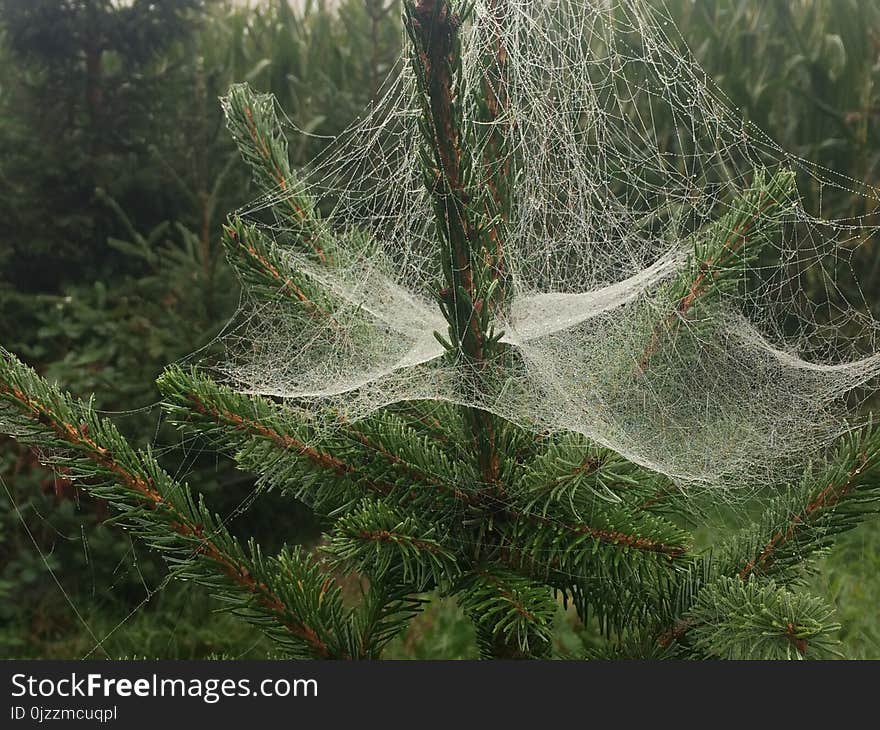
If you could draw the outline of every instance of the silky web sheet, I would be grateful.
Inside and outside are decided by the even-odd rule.
[[[438,234],[420,160],[419,105],[407,56],[398,62],[381,99],[307,167],[304,183],[340,236],[369,241],[328,267],[309,260],[288,244],[283,226],[263,223],[291,267],[320,283],[336,301],[331,321],[291,316],[287,302],[248,302],[227,342],[226,374],[239,389],[329,408],[347,420],[362,418],[389,404],[411,400],[441,400],[479,407],[535,431],[573,430],[681,483],[753,487],[803,463],[859,422],[859,407],[870,394],[880,367],[876,346],[877,326],[857,285],[851,285],[850,257],[876,233],[866,216],[830,221],[798,195],[775,213],[776,232],[762,243],[761,255],[742,264],[741,284],[718,294],[710,304],[678,317],[668,298],[668,283],[695,267],[695,242],[762,173],[792,169],[800,187],[862,197],[869,212],[876,192],[791,155],[743,121],[685,52],[661,6],[641,0],[507,0],[503,23],[480,1],[461,32],[463,88],[478,89],[484,81],[486,58],[504,47],[507,104],[496,121],[516,173],[509,217],[503,230],[504,259],[510,278],[510,305],[494,324],[513,353],[476,378],[447,356],[433,333],[448,333],[434,295],[439,285]],[[485,125],[463,97],[465,138],[487,139]],[[254,220],[285,196],[280,188],[239,212]],[[657,341],[657,323],[668,323]]]

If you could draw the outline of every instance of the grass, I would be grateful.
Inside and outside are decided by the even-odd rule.
[[[880,525],[876,520],[865,524],[848,534],[841,537],[832,551],[818,563],[810,586],[817,594],[825,596],[836,609],[838,619],[842,625],[840,634],[842,654],[848,659],[880,659],[880,562]]]

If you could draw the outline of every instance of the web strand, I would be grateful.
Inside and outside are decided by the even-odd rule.
[[[876,345],[878,325],[858,287],[846,286],[851,251],[877,234],[868,218],[828,219],[804,206],[800,194],[754,214],[773,230],[751,241],[754,223],[735,231],[728,249],[738,276],[734,286],[722,288],[713,278],[714,257],[698,260],[720,220],[733,216],[745,192],[790,169],[801,187],[875,198],[875,191],[788,153],[742,120],[687,54],[663,10],[641,0],[510,0],[507,23],[492,22],[486,1],[478,2],[462,41],[463,88],[480,90],[489,51],[501,42],[506,50],[506,104],[493,122],[518,169],[505,232],[505,265],[514,304],[495,325],[514,354],[477,388],[461,388],[464,364],[451,362],[433,336],[446,330],[435,301],[438,239],[419,155],[418,109],[412,73],[404,57],[397,63],[379,101],[307,167],[305,187],[330,217],[339,240],[351,242],[344,257],[323,269],[290,250],[284,224],[266,224],[259,214],[290,195],[279,188],[239,212],[261,223],[291,268],[317,280],[334,298],[332,318],[304,320],[279,303],[244,304],[237,328],[228,334],[227,376],[241,390],[327,406],[353,421],[394,403],[413,400],[447,401],[486,410],[535,431],[575,431],[679,483],[730,486],[772,482],[860,423],[858,407],[871,392],[880,369]],[[487,125],[464,98],[464,137],[478,150],[487,141]],[[671,303],[670,290],[691,272],[693,289]],[[739,248],[760,248],[760,256],[739,258]]]

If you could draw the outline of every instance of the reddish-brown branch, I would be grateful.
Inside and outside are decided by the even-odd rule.
[[[678,302],[672,312],[653,329],[648,345],[637,363],[637,373],[644,373],[652,357],[658,350],[663,333],[669,331],[674,333],[682,320],[701,296],[706,293],[711,285],[717,278],[722,269],[714,267],[719,264],[723,264],[724,257],[740,250],[748,239],[749,234],[759,217],[770,204],[761,202],[764,196],[763,194],[759,196],[759,204],[753,218],[732,230],[717,256],[709,258],[702,262],[687,292]]]
[[[456,309],[457,287],[462,287],[476,308],[478,304],[474,283],[469,245],[475,242],[477,235],[469,216],[465,215],[467,195],[461,173],[463,154],[453,111],[453,80],[450,65],[452,50],[459,23],[446,0],[419,0],[414,9],[414,20],[422,36],[422,47],[416,52],[429,95],[429,109],[434,135],[432,142],[440,167],[438,176],[445,190],[438,190],[447,217],[461,227],[461,238],[451,232],[448,241],[451,249],[453,272],[449,287],[443,292],[452,309]],[[483,359],[483,334],[475,317],[471,312],[466,326],[469,336],[463,331],[459,332],[465,352],[475,363]]]
[[[508,53],[502,34],[506,19],[504,4],[498,0],[490,0],[488,12],[496,26],[498,34],[495,45],[494,56],[487,64],[484,73],[483,88],[490,125],[490,136],[484,152],[484,168],[488,187],[495,206],[495,214],[500,215],[501,223],[493,224],[488,233],[492,248],[489,258],[489,262],[493,270],[493,277],[498,280],[504,280],[504,244],[500,229],[507,220],[506,202],[502,197],[500,185],[509,183],[511,165],[510,159],[506,154],[503,137],[496,128],[498,121],[506,111],[509,104],[507,85],[507,65]],[[503,300],[505,294],[503,287],[496,298]],[[498,165],[500,155],[505,155],[503,163]]]
[[[592,456],[586,456],[583,460],[567,473],[554,478],[550,483],[543,488],[543,491],[549,491],[566,482],[582,475],[591,475],[595,473],[602,464],[601,460]]]
[[[674,642],[680,640],[690,629],[693,625],[692,619],[683,619],[678,621],[671,627],[660,635],[657,640],[657,644],[661,647],[666,648]]]
[[[813,515],[821,510],[835,506],[853,488],[856,476],[861,473],[870,461],[870,455],[864,451],[860,456],[858,464],[849,471],[842,483],[830,483],[800,512],[794,515],[786,528],[775,533],[762,548],[756,557],[749,561],[737,574],[740,579],[745,580],[772,562],[773,555],[782,545],[793,537],[799,528],[807,524]],[[661,634],[657,641],[660,646],[666,646],[682,638],[695,623],[689,619],[682,619]],[[787,635],[801,653],[806,652],[806,641],[797,638],[791,631]]]
[[[311,310],[316,310],[317,306],[307,296],[289,277],[283,277],[278,269],[265,257],[259,253],[253,245],[247,244],[245,248],[252,258],[256,260],[261,266],[265,272],[278,281],[280,289],[292,296]],[[235,234],[230,234],[235,238]]]
[[[486,364],[486,334],[483,330],[482,319],[489,304],[481,299],[476,286],[472,259],[480,245],[480,233],[468,213],[469,196],[462,176],[465,160],[454,110],[454,83],[452,67],[456,60],[453,55],[460,21],[446,0],[420,0],[413,9],[413,29],[419,36],[416,58],[428,97],[427,114],[434,134],[430,142],[440,169],[436,171],[437,180],[434,192],[446,222],[449,252],[447,285],[440,293],[446,307],[463,355],[478,371]],[[497,453],[495,426],[491,414],[471,407],[467,413],[472,426],[482,479],[496,494],[500,494],[500,459]],[[463,291],[470,304],[462,303],[459,289]]]
[[[0,393],[11,396],[18,402],[42,425],[53,432],[57,437],[81,451],[118,481],[138,496],[142,506],[151,510],[162,510],[168,513],[168,526],[182,537],[199,541],[195,553],[206,557],[217,565],[223,574],[255,597],[256,601],[292,633],[309,644],[318,656],[329,657],[329,649],[314,629],[301,622],[292,620],[289,611],[265,583],[256,581],[250,574],[247,567],[221,551],[219,547],[206,536],[201,525],[194,524],[160,493],[156,489],[151,479],[132,471],[116,460],[111,451],[94,441],[89,434],[87,423],[73,424],[56,418],[52,411],[17,388],[0,383]]]
[[[359,538],[365,540],[379,542],[392,542],[399,543],[404,542],[424,551],[436,554],[443,551],[437,544],[411,537],[412,536],[400,536],[389,530],[377,530],[375,531],[363,530],[358,533]]]
[[[246,106],[244,111],[248,121],[248,131],[262,158],[271,169],[271,173],[282,192],[288,193],[289,184],[284,172],[273,157],[268,142],[259,132],[250,107]],[[287,202],[300,222],[306,222],[308,215],[307,211],[291,197],[288,197]],[[325,261],[325,253],[312,236],[307,242],[321,262]]]
[[[516,599],[515,595],[506,588],[502,581],[498,580],[496,577],[485,571],[481,570],[476,572],[490,583],[498,588],[499,593],[512,605],[517,613],[528,621],[533,623],[537,621],[537,617],[531,612],[526,607],[522,602]]]
[[[860,455],[859,463],[848,472],[845,480],[839,484],[832,483],[828,485],[800,512],[793,516],[788,526],[773,535],[769,541],[765,544],[756,557],[749,561],[738,574],[741,579],[745,580],[753,573],[772,562],[773,555],[780,546],[792,538],[800,527],[806,524],[815,512],[834,506],[852,489],[855,478],[867,465],[870,458],[866,451]]]
[[[218,409],[199,400],[194,394],[190,393],[187,397],[195,411],[203,415],[207,415],[270,441],[280,448],[293,450],[321,468],[351,479],[360,479],[359,483],[376,493],[386,496],[396,488],[394,484],[378,482],[371,479],[365,479],[356,467],[332,455],[309,446],[292,436],[277,431],[254,419],[248,419],[230,411]],[[381,445],[372,441],[356,430],[350,429],[347,434],[394,467],[399,469],[416,481],[433,486],[449,493],[455,498],[467,503],[475,503],[478,496],[463,491],[438,479],[434,476],[416,468]],[[417,496],[416,488],[410,488],[411,497]]]
[[[806,654],[808,647],[808,642],[804,639],[797,636],[797,627],[792,622],[788,622],[786,630],[786,637],[802,657]]]
[[[280,270],[265,256],[259,252],[253,244],[243,242],[235,229],[226,225],[225,230],[227,236],[246,251],[253,261],[257,262],[264,274],[275,280],[279,291],[292,298],[304,306],[312,317],[322,317],[337,331],[341,330],[341,326],[331,313],[311,299],[290,277],[284,276]]]
[[[600,528],[578,523],[569,523],[534,513],[524,513],[507,509],[503,512],[514,520],[523,520],[557,528],[580,535],[587,535],[601,542],[642,551],[663,554],[671,558],[683,556],[686,550],[683,546],[665,543],[648,538],[619,531]]]
[[[254,419],[248,419],[226,410],[219,409],[203,402],[190,392],[187,397],[195,411],[203,415],[209,415],[216,420],[224,422],[270,441],[280,448],[293,450],[321,468],[351,479],[359,479],[358,483],[381,495],[386,496],[397,488],[394,484],[379,482],[364,477],[356,467],[332,455],[309,446],[292,436],[277,431]],[[430,474],[418,469],[380,444],[374,442],[362,433],[352,428],[346,432],[349,436],[394,467],[406,474],[414,480],[437,488],[448,493],[456,499],[469,504],[477,504],[479,495],[466,492],[445,482]],[[412,487],[409,492],[411,498],[425,494]]]
[[[450,494],[456,499],[469,504],[476,504],[479,496],[464,491],[439,479],[435,476],[418,469],[408,462],[390,451],[380,443],[374,442],[365,435],[355,429],[351,429],[348,434],[362,445],[381,457],[394,467],[399,469],[415,480],[435,487]]]
[[[87,423],[76,425],[56,418],[52,411],[17,388],[0,383],[0,393],[13,397],[42,425],[53,432],[58,438],[85,452],[87,456],[140,498],[144,507],[153,510],[164,510],[168,515],[168,526],[183,538],[195,538],[200,543],[195,552],[206,557],[218,566],[229,579],[253,595],[261,606],[276,617],[281,625],[310,645],[318,656],[329,657],[329,649],[326,644],[311,627],[301,622],[291,620],[290,613],[281,601],[265,583],[256,581],[246,567],[221,551],[219,547],[206,536],[201,525],[194,524],[160,493],[156,489],[151,479],[130,470],[116,460],[111,452],[89,436]]]
[[[282,433],[257,420],[246,418],[236,413],[204,403],[195,394],[189,393],[187,397],[193,409],[202,415],[209,415],[215,420],[223,422],[234,427],[238,430],[247,432],[271,441],[281,449],[294,451],[322,469],[343,477],[355,477],[359,474],[355,467],[328,453],[310,446],[290,434]],[[386,495],[394,486],[368,482],[369,488]]]

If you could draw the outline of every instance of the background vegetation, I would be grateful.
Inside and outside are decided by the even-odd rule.
[[[236,80],[274,93],[300,134],[292,139],[293,164],[302,164],[371,102],[396,56],[401,35],[397,0],[343,0],[336,2],[272,0],[250,8],[220,0],[130,0],[0,0],[0,194],[6,212],[0,242],[0,343],[80,396],[95,392],[99,408],[119,414],[116,422],[136,442],[158,444],[168,465],[210,494],[212,507],[233,517],[232,526],[268,545],[285,539],[314,540],[318,530],[306,509],[280,514],[267,495],[246,508],[254,483],[166,430],[159,421],[154,380],[166,364],[212,344],[238,303],[236,284],[220,254],[217,234],[224,215],[255,196],[223,127],[217,98]],[[265,656],[267,647],[259,635],[225,615],[212,613],[210,599],[194,587],[164,582],[165,570],[156,559],[109,525],[105,509],[37,466],[32,455],[7,441],[0,446],[0,656],[32,657],[121,656]],[[865,0],[665,0],[682,40],[734,106],[792,152],[854,179],[880,186],[880,3]],[[847,656],[880,658],[880,528],[870,525],[855,531],[823,563],[814,580],[838,607]],[[388,653],[394,657],[476,656],[475,644],[453,603],[438,601]],[[832,197],[804,183],[800,191],[826,215],[875,215],[874,202],[841,193]],[[880,291],[880,252],[872,239],[852,255],[863,289]],[[591,642],[591,633],[560,608],[557,637],[563,650]]]

